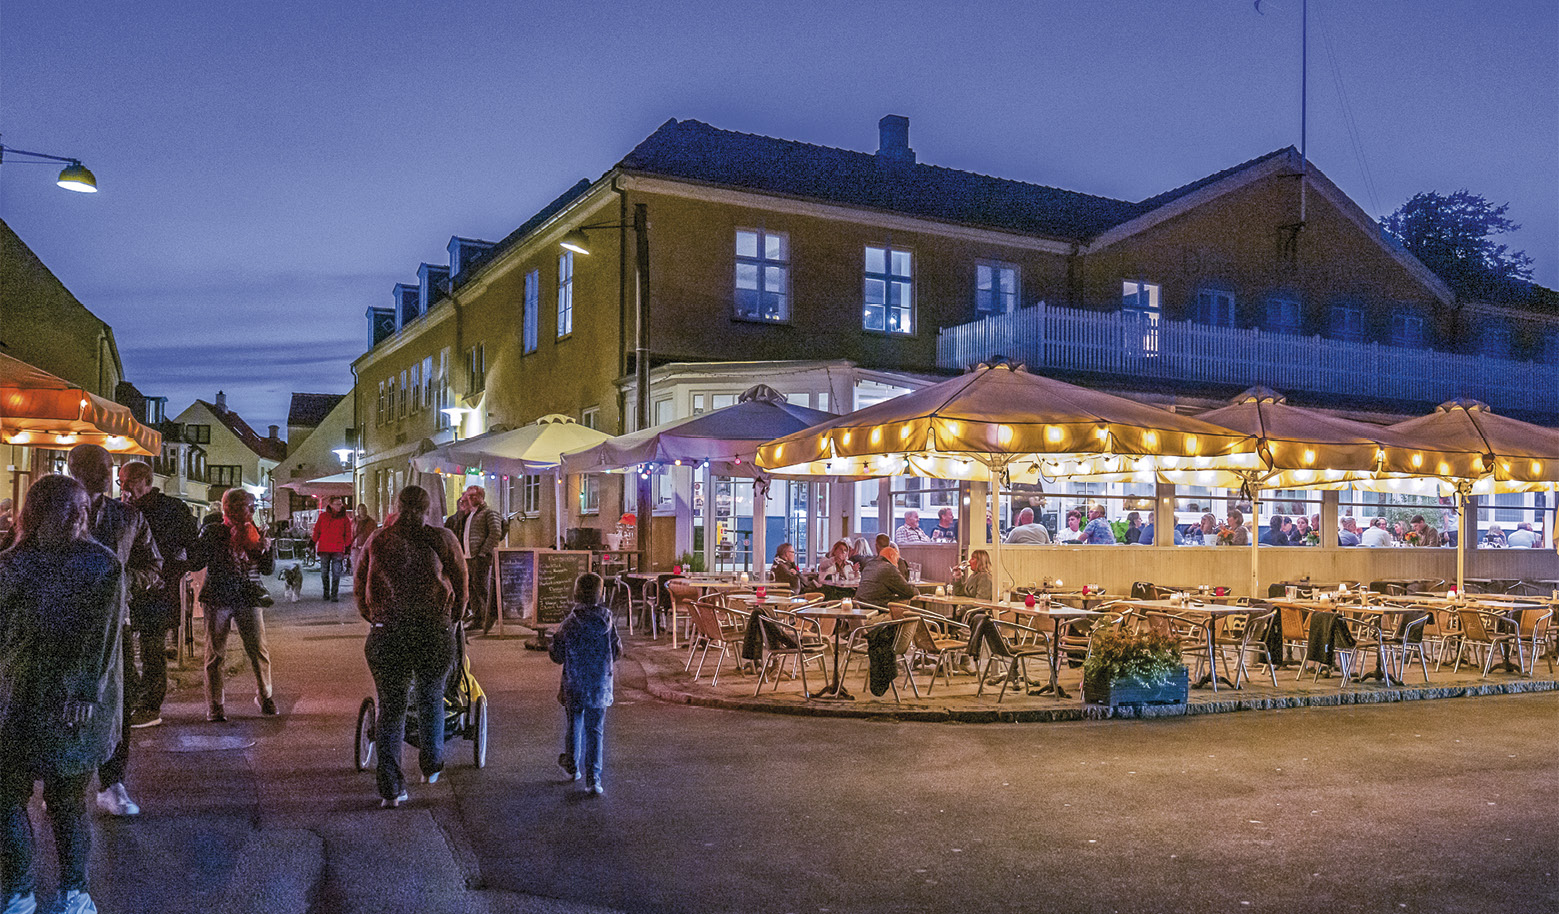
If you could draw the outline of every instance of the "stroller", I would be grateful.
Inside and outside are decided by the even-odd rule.
[[[444,693],[445,742],[460,737],[472,742],[474,767],[483,768],[486,763],[488,734],[487,698],[471,671],[463,626],[457,624],[455,632],[456,652],[454,667]],[[360,705],[354,742],[354,764],[357,771],[364,771],[372,766],[376,743],[377,704],[374,696],[368,696]],[[408,726],[405,731],[405,742],[416,747],[416,727]],[[408,708],[408,718],[415,717],[414,701]]]

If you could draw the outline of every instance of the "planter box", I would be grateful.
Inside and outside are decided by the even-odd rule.
[[[1123,704],[1183,704],[1188,701],[1189,683],[1188,669],[1183,666],[1165,684],[1158,686],[1148,686],[1133,678],[1124,678],[1096,683],[1085,679],[1083,683],[1083,697],[1086,702],[1112,706]]]

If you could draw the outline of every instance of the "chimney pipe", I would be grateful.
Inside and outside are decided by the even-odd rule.
[[[218,409],[225,410],[227,409],[225,394],[223,391],[219,390],[215,398],[215,404]]]
[[[896,115],[887,115],[879,120],[879,148],[876,154],[880,159],[903,164],[914,164],[916,160],[915,152],[909,147],[908,133],[909,129],[909,121],[907,117]]]
[[[269,431],[268,438],[275,440],[279,438],[279,425],[268,425]]]

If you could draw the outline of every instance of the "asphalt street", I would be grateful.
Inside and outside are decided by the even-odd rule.
[[[260,719],[246,667],[230,676],[227,724],[207,724],[193,666],[165,709],[166,725],[136,732],[129,787],[146,811],[137,820],[96,819],[93,890],[105,912],[490,912],[615,910],[653,912],[1077,911],[1081,912],[1274,911],[1558,912],[1559,695],[1550,693],[1143,720],[981,725],[803,718],[672,705],[648,697],[630,643],[608,725],[605,797],[587,797],[563,782],[555,766],[560,737],[556,666],[515,639],[473,638],[469,653],[493,709],[488,768],[473,768],[469,742],[451,741],[448,773],[437,786],[415,783],[415,752],[406,752],[413,800],[400,810],[379,810],[371,773],[353,771],[351,742],[358,704],[373,691],[361,650],[365,628],[349,607],[307,600],[269,611],[280,718]]]

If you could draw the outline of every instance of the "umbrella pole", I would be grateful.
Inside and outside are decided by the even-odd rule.
[[[1459,487],[1457,493],[1458,535],[1458,540],[1456,548],[1457,558],[1457,593],[1459,597],[1465,593],[1465,564],[1466,550],[1469,544],[1469,532],[1466,525],[1466,492],[1464,488]]]
[[[563,517],[565,509],[564,487],[561,466],[555,470],[554,504],[555,508],[555,548],[562,549],[564,541],[563,535],[564,527]]]
[[[715,497],[712,468],[706,465],[703,469],[703,485],[704,563],[706,572],[714,572],[715,540],[716,531],[715,516]]]
[[[1259,599],[1263,596],[1259,593],[1259,538],[1258,534],[1260,530],[1259,509],[1259,490],[1253,487],[1251,503],[1251,531],[1249,535],[1250,565],[1250,595],[1252,599]]]
[[[768,486],[767,481],[760,478],[753,481],[753,518],[752,553],[749,559],[753,571],[751,580],[758,582],[766,581],[766,529]]]

